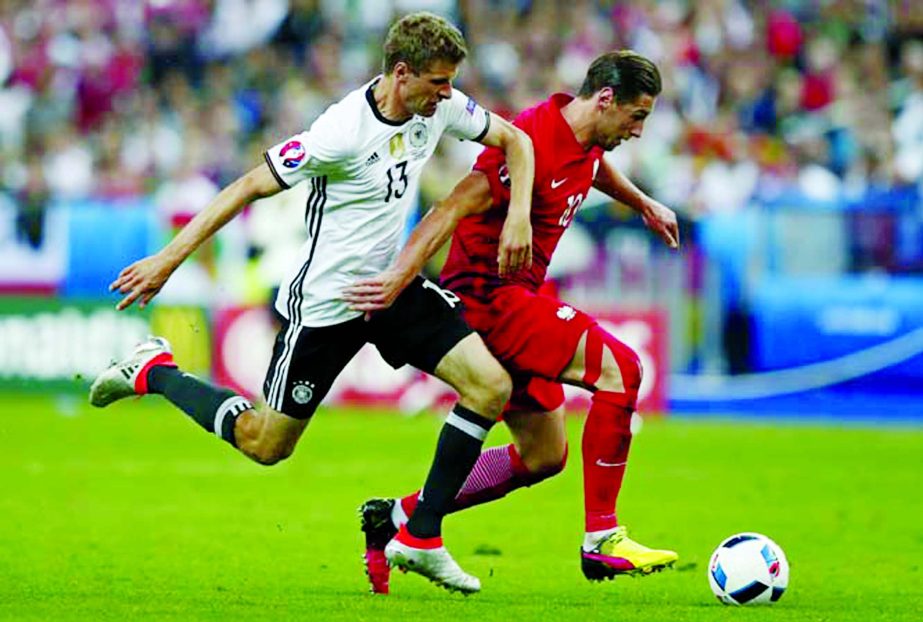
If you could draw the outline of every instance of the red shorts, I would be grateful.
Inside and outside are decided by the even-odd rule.
[[[539,411],[552,411],[564,402],[563,388],[557,380],[572,360],[581,336],[596,322],[592,317],[554,298],[532,292],[521,286],[509,285],[494,290],[488,300],[470,298],[462,291],[456,291],[465,305],[465,318],[471,327],[478,331],[491,351],[511,374],[513,381],[513,394],[504,412]]]

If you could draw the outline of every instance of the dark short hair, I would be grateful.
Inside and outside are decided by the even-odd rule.
[[[383,73],[390,74],[397,63],[404,61],[416,75],[428,69],[434,62],[441,61],[457,64],[467,57],[467,49],[463,35],[455,26],[445,19],[432,13],[423,11],[406,15],[391,26],[386,36],[383,47]]]
[[[590,66],[578,94],[582,98],[587,99],[603,88],[608,87],[612,88],[618,101],[633,102],[643,94],[655,97],[661,93],[662,85],[659,71],[653,62],[631,50],[621,50],[606,53],[596,58]]]

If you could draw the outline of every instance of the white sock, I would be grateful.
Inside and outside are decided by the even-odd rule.
[[[590,532],[585,532],[584,540],[582,547],[585,552],[590,552],[602,541],[617,530],[618,526],[610,529]]]
[[[391,519],[394,526],[398,528],[408,522],[409,518],[404,511],[402,506],[401,499],[397,498],[395,501],[391,514]]]

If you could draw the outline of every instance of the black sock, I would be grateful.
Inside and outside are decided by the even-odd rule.
[[[419,538],[432,538],[440,535],[442,518],[452,509],[456,497],[471,471],[480,454],[484,439],[495,422],[457,404],[446,420],[437,443],[436,453],[416,508],[406,527],[412,535]]]
[[[148,372],[148,393],[160,394],[182,410],[192,419],[207,431],[215,434],[232,445],[236,447],[234,431],[237,417],[245,411],[253,408],[249,400],[227,389],[212,385],[201,380],[174,367],[157,365]]]

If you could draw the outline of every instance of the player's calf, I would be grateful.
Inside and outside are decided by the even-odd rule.
[[[264,405],[259,411],[251,410],[243,413],[236,419],[235,436],[238,449],[257,463],[269,466],[288,458],[293,452],[299,438],[307,424],[307,420],[299,420],[276,412]]]

